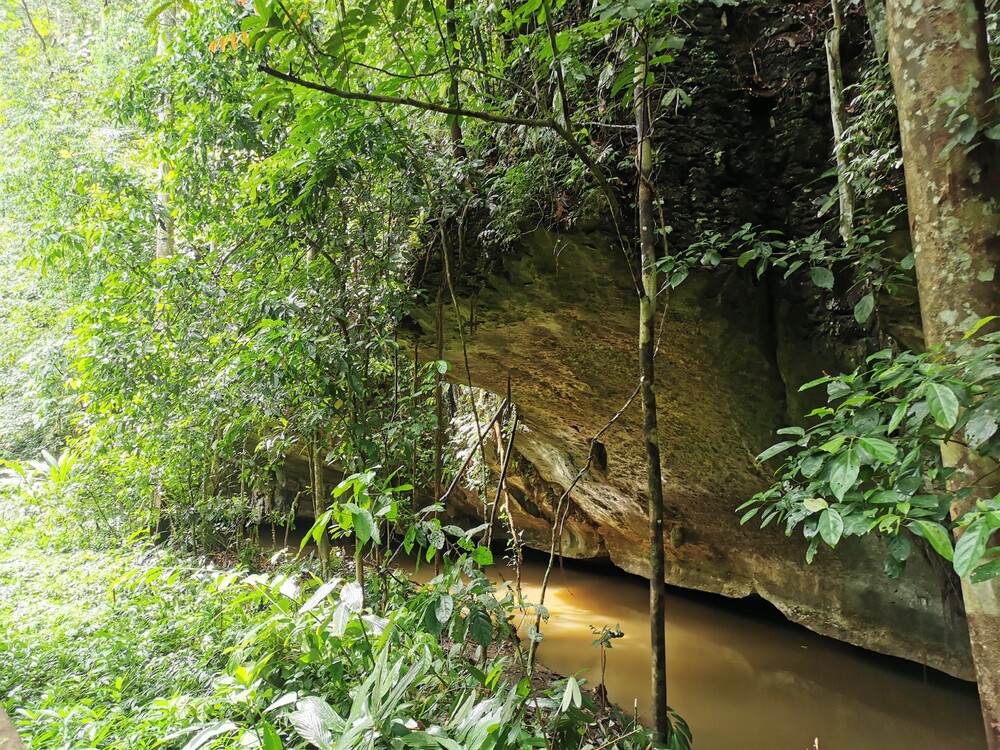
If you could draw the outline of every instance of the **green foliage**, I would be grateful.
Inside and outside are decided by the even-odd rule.
[[[664,288],[676,288],[697,268],[715,269],[731,261],[741,268],[752,268],[758,280],[768,271],[780,273],[785,280],[797,273],[808,271],[810,280],[818,289],[833,292],[836,281],[835,269],[851,267],[855,274],[853,285],[867,290],[854,306],[854,316],[858,324],[865,324],[874,313],[877,293],[883,290],[894,294],[902,286],[912,286],[913,253],[897,261],[888,255],[886,239],[893,230],[901,212],[901,208],[886,212],[883,216],[863,218],[860,231],[850,246],[830,242],[822,229],[802,238],[788,238],[776,230],[766,230],[748,223],[729,236],[714,230],[686,248],[659,261],[659,268],[665,275]]]
[[[508,647],[495,655],[484,646],[510,642],[509,594],[501,600],[475,566],[447,565],[444,574],[421,588],[392,580],[383,597],[339,578],[323,581],[296,565],[262,574],[220,570],[158,550],[137,548],[97,553],[86,551],[57,553],[24,543],[0,550],[0,614],[8,624],[0,649],[0,686],[8,710],[31,747],[183,748],[256,746],[273,748],[302,746],[354,748],[453,747],[513,748],[539,746],[576,749],[582,740],[629,750],[647,745],[646,733],[615,715],[604,717],[577,685],[571,705],[563,706],[564,683],[538,692],[519,673]]]
[[[851,117],[842,137],[850,156],[846,178],[854,189],[856,197],[862,205],[883,205],[887,198],[893,204],[900,201],[896,196],[902,191],[902,157],[900,147],[895,99],[887,59],[872,59],[862,72],[860,80],[846,91]],[[837,201],[835,189],[820,210],[825,213],[833,208]]]
[[[83,237],[91,237],[85,220],[93,196],[115,196],[129,191],[117,161],[123,157],[124,139],[101,117],[94,92],[105,88],[119,66],[133,61],[138,41],[126,32],[135,15],[128,9],[103,10],[99,5],[50,3],[36,7],[6,2],[0,8],[0,128],[0,273],[6,281],[0,295],[0,320],[4,333],[0,346],[0,457],[21,459],[37,456],[43,447],[55,451],[65,437],[72,400],[63,389],[66,361],[60,349],[73,324],[62,314],[87,291],[86,278],[46,278],[42,273],[100,264],[104,253],[115,247],[116,236],[105,236],[87,248]]]
[[[822,542],[835,547],[843,538],[875,532],[888,538],[886,572],[899,576],[912,549],[911,536],[922,537],[935,552],[953,563],[956,574],[981,581],[1000,573],[996,552],[987,545],[1000,524],[1000,496],[964,480],[962,471],[945,467],[940,452],[953,446],[968,452],[972,460],[1000,459],[1000,335],[993,333],[972,338],[975,331],[943,352],[919,354],[886,350],[867,358],[867,368],[847,375],[826,376],[805,385],[803,389],[825,386],[829,404],[814,411],[810,428],[790,427],[778,432],[787,438],[761,453],[756,460],[763,462],[786,453],[777,475],[778,483],[742,505],[744,524],[759,514],[763,525],[784,522],[787,535],[799,527],[810,542],[806,559],[811,561]],[[949,511],[956,502],[970,506],[961,516],[949,521]],[[956,545],[952,545],[952,531],[961,531]]]

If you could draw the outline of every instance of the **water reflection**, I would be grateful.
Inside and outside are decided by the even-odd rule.
[[[808,750],[818,737],[820,750],[980,750],[985,747],[974,686],[933,673],[925,676],[919,667],[875,656],[786,623],[735,610],[724,601],[708,602],[671,594],[668,599],[667,625],[669,701],[693,727],[697,750]],[[648,587],[640,579],[570,568],[554,570],[545,604],[551,613],[538,654],[542,664],[565,675],[583,672],[593,683],[599,680],[599,654],[591,628],[620,625],[626,637],[615,640],[609,653],[606,681],[610,698],[630,711],[634,704],[641,716],[649,712],[649,656]],[[537,602],[544,566],[528,563],[522,576],[526,598]],[[496,577],[510,578],[510,570],[494,570]]]

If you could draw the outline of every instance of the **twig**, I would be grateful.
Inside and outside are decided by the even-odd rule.
[[[21,5],[27,17],[32,30],[39,40],[41,44],[43,53],[48,61],[48,46],[42,34],[36,25],[33,17],[27,5],[26,0],[21,0]]]
[[[582,478],[590,469],[593,459],[593,451],[588,456],[586,462],[557,501],[553,523],[548,562],[543,578],[538,606],[543,607],[547,591],[548,583],[554,564],[556,554],[557,536],[561,536],[560,532],[561,526],[559,518],[568,514],[568,507],[564,512],[563,505],[568,499],[571,492]],[[621,408],[594,436],[592,442],[597,440],[618,421],[635,399],[641,390],[638,385]],[[533,672],[538,640],[532,636],[528,657],[528,672]],[[536,636],[538,636],[542,615],[536,608],[536,617],[534,627]]]
[[[461,467],[453,479],[447,490],[438,498],[438,502],[442,503],[448,498],[467,468],[478,448],[480,448],[485,436],[493,425],[500,417],[505,410],[508,403],[506,397],[501,403],[500,407],[494,415],[481,434],[476,443],[469,452]]]

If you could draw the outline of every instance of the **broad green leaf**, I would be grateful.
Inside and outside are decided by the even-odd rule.
[[[819,532],[824,541],[831,547],[835,547],[842,535],[844,527],[844,522],[839,512],[831,507],[822,512],[819,519]]]
[[[368,510],[360,509],[351,513],[357,543],[362,544],[366,544],[374,538],[377,543],[379,540],[378,531],[371,514]]]
[[[845,397],[851,393],[853,389],[851,384],[840,379],[834,379],[827,383],[827,395],[829,400],[832,400]]]
[[[970,576],[970,580],[974,583],[981,583],[1000,575],[1000,557],[977,567],[973,570]]]
[[[488,647],[492,643],[494,633],[492,620],[486,610],[478,606],[472,608],[468,616],[467,632],[475,642],[484,647]]]
[[[991,531],[983,520],[977,520],[968,526],[955,545],[954,560],[953,564],[956,573],[961,577],[967,576],[982,560]]]
[[[303,539],[300,545],[300,551],[304,550],[305,546],[309,543],[310,539],[317,543],[323,538],[333,514],[333,510],[328,510],[322,514],[316,520]]]
[[[978,449],[997,432],[999,414],[991,408],[978,408],[970,414],[963,430],[967,444],[974,450]]]
[[[452,595],[444,594],[437,599],[435,607],[435,615],[439,622],[446,624],[451,618],[454,608],[454,601]]]
[[[956,424],[959,411],[959,402],[952,389],[945,385],[938,383],[928,383],[926,393],[926,399],[929,411],[939,425],[951,429]]]
[[[825,443],[818,448],[821,450],[833,454],[837,453],[843,445],[846,439],[844,435],[839,435]]]
[[[790,435],[800,437],[805,437],[805,432],[804,428],[797,426],[788,426],[780,429],[776,431],[777,434],[782,435]]]
[[[344,586],[341,592],[340,601],[341,605],[351,612],[360,612],[364,605],[364,592],[361,586],[356,582],[352,581]]]
[[[438,528],[432,528],[428,530],[428,542],[430,547],[434,550],[442,549],[445,547],[446,541],[445,535],[442,529]]]
[[[822,454],[812,454],[801,460],[799,466],[800,470],[804,477],[811,479],[819,473],[827,459]]]
[[[260,737],[261,746],[262,750],[283,750],[283,745],[281,739],[273,725],[268,722],[263,722],[258,724],[258,733]]]
[[[935,551],[948,561],[954,560],[954,550],[949,532],[939,524],[928,520],[916,519],[907,524],[909,528],[927,540]]]
[[[796,442],[790,441],[784,441],[770,447],[759,454],[756,458],[756,462],[764,462],[772,458],[796,445]]]
[[[798,390],[801,391],[807,390],[817,386],[827,384],[830,380],[830,376],[822,376],[822,377],[815,379],[804,384],[800,386]]]
[[[831,491],[837,499],[842,501],[847,492],[854,487],[859,475],[860,463],[856,445],[837,456],[830,465],[829,480]]]
[[[866,323],[871,316],[874,309],[874,297],[871,292],[861,298],[854,308],[854,316],[856,321],[860,324]]]
[[[862,448],[870,455],[878,461],[884,464],[890,464],[895,462],[897,458],[897,451],[893,443],[883,439],[862,437],[858,441]]]
[[[473,551],[472,556],[475,563],[482,566],[492,565],[494,561],[493,555],[490,549],[486,547],[476,547]]]
[[[909,397],[906,397],[896,406],[887,428],[888,433],[892,433],[898,428],[906,414],[910,402]]]
[[[816,266],[811,269],[810,274],[813,283],[819,288],[827,290],[833,290],[835,277],[830,269],[822,266]]]
[[[889,552],[892,558],[900,562],[905,562],[910,556],[912,549],[912,544],[906,536],[899,535],[889,539],[888,546]]]
[[[295,703],[298,699],[298,694],[293,691],[284,693],[276,699],[264,709],[265,713],[271,712],[284,707]]]
[[[300,613],[306,613],[312,610],[340,585],[342,579],[338,578],[334,578],[320,586],[306,602],[302,606],[299,611]]]

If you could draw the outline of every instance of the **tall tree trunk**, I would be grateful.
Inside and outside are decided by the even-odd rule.
[[[434,470],[433,474],[434,490],[434,502],[440,502],[444,492],[443,480],[444,468],[444,440],[446,425],[444,406],[444,389],[443,376],[435,363],[435,409],[436,421],[434,447]],[[436,300],[436,358],[439,363],[444,357],[444,311],[443,307],[444,293],[444,286],[439,284]],[[434,558],[435,574],[439,574],[441,570],[441,550],[436,550]],[[442,246],[442,252],[448,251]]]
[[[170,200],[166,187],[167,176],[171,168],[165,157],[161,156],[157,166],[158,176],[156,199],[156,221],[155,252],[157,258],[171,257],[175,253],[174,232],[174,223],[171,214]],[[173,10],[167,9],[159,16],[159,28],[157,38],[157,57],[162,60],[167,53],[172,34],[173,18]],[[169,97],[165,95],[157,111],[157,117],[162,130],[170,117],[170,106]]]
[[[324,470],[325,461],[322,455],[322,450],[319,433],[317,433],[312,448],[310,459],[312,474],[314,513],[314,518],[318,518],[327,511],[326,499],[325,474]],[[330,547],[329,536],[325,528],[317,541],[318,553],[320,562],[321,576],[326,579],[329,571]]]
[[[647,463],[650,554],[650,619],[652,662],[652,695],[654,740],[666,742],[670,732],[667,704],[665,633],[665,582],[662,481],[654,383],[654,339],[657,287],[656,249],[652,179],[652,128],[647,82],[649,71],[648,60],[644,56],[637,65],[635,73],[634,108],[637,142],[638,193],[637,197],[641,266],[639,325],[640,386],[643,412],[643,427]],[[640,38],[636,41],[645,47],[644,41]]]
[[[886,17],[885,0],[865,0],[865,7],[868,24],[876,54],[879,59],[885,56],[887,49],[887,38]]]
[[[924,333],[928,347],[957,340],[982,317],[1000,314],[1000,287],[995,276],[1000,265],[1000,153],[997,142],[985,137],[984,130],[997,122],[986,40],[984,0],[887,0],[889,56],[898,107],[911,228]],[[1000,750],[1000,578],[974,585],[965,577],[962,587],[989,748]],[[993,467],[965,451],[943,450],[944,461],[957,469],[953,479],[965,486],[974,486],[981,496],[992,496],[998,489]],[[952,517],[960,516],[974,501],[953,505]]]

